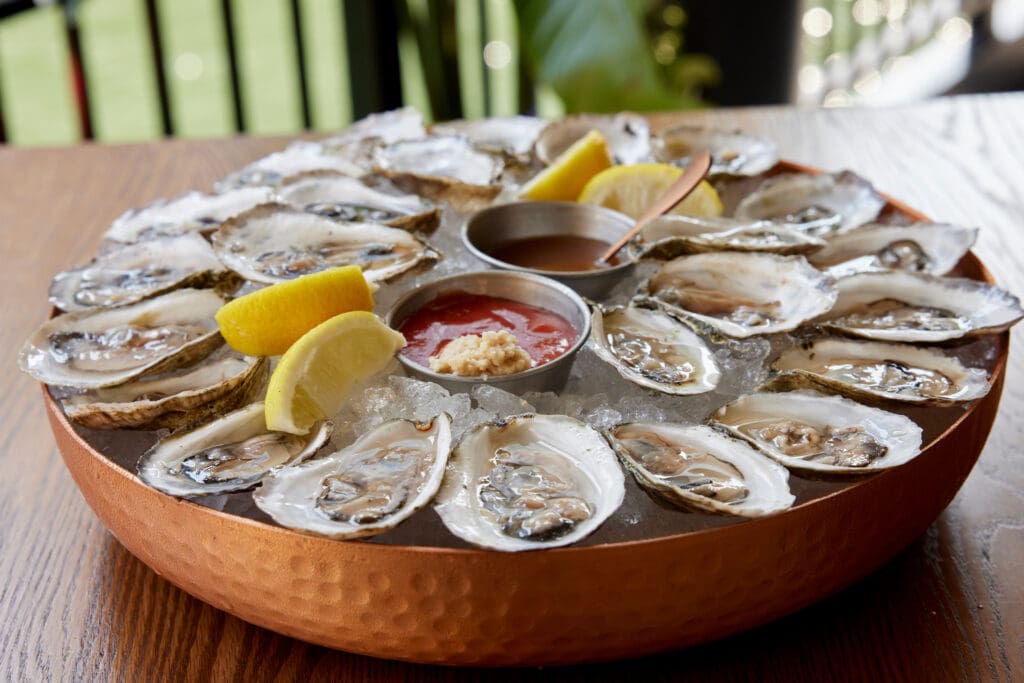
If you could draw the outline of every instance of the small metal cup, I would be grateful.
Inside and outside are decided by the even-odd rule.
[[[595,205],[572,202],[517,202],[490,207],[474,214],[463,227],[462,240],[469,251],[484,262],[501,269],[536,274],[558,280],[582,295],[594,299],[603,298],[634,266],[628,259],[614,267],[576,272],[549,271],[510,264],[494,258],[491,254],[505,244],[523,239],[559,235],[568,235],[593,238],[612,244],[624,235],[634,224],[631,218],[616,211]]]
[[[577,340],[564,354],[546,363],[515,374],[489,377],[467,377],[435,372],[399,354],[398,358],[408,374],[418,379],[435,382],[452,392],[467,392],[479,384],[489,384],[516,394],[532,391],[552,391],[560,389],[567,382],[574,357],[590,335],[590,310],[585,301],[568,287],[543,277],[524,273],[493,271],[480,271],[449,276],[425,284],[409,292],[395,302],[385,318],[388,325],[397,329],[416,311],[438,298],[449,294],[464,293],[497,297],[528,304],[554,312],[567,320],[577,332]]]

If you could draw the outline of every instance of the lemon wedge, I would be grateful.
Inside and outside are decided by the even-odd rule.
[[[265,417],[268,430],[304,435],[317,421],[336,414],[342,407],[354,387],[385,368],[395,353],[405,345],[405,339],[400,333],[390,328],[371,312],[353,311],[333,317],[308,331],[284,353],[270,378],[265,401]]]
[[[599,173],[589,180],[578,197],[578,201],[604,206],[621,212],[635,219],[639,218],[656,199],[660,197],[683,172],[680,168],[668,164],[654,163],[613,166]],[[723,211],[722,202],[716,190],[707,181],[703,181],[670,213],[702,217],[719,217]]]
[[[521,198],[537,201],[575,201],[589,180],[612,165],[612,161],[604,136],[596,130],[592,130],[577,141],[556,158],[554,162],[527,183],[519,194]]]
[[[235,299],[220,308],[215,317],[225,341],[234,349],[249,355],[278,355],[283,353],[304,334],[321,323],[337,315],[354,310],[372,311],[374,306],[371,287],[366,281],[359,267],[352,265],[322,271],[272,285]]]

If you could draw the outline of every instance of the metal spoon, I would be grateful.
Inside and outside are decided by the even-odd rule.
[[[706,151],[700,151],[693,155],[690,162],[685,168],[682,175],[670,186],[666,192],[655,201],[645,213],[641,215],[631,229],[605,252],[598,261],[599,264],[607,264],[611,258],[650,222],[672,209],[690,194],[707,175],[710,169],[712,160],[711,154]]]

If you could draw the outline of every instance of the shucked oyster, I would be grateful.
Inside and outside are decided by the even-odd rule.
[[[141,457],[137,466],[138,475],[143,482],[165,493],[181,497],[195,497],[246,490],[253,487],[272,471],[301,462],[317,451],[328,440],[333,428],[332,422],[322,422],[306,436],[267,431],[263,402],[256,402],[190,431],[175,433],[160,440]]]
[[[822,239],[771,221],[753,221],[720,217],[710,218],[668,214],[647,224],[629,245],[629,253],[634,260],[669,260],[684,255],[717,251],[763,252],[786,255],[797,254],[809,254],[825,247],[826,242]]]
[[[736,218],[756,220],[771,220],[817,236],[827,236],[845,232],[874,220],[887,203],[866,180],[848,170],[837,174],[792,173],[773,176],[764,181],[757,190],[740,201],[734,212]]]
[[[975,242],[979,230],[948,224],[917,223],[909,225],[890,225],[878,224],[866,225],[830,239],[827,247],[808,258],[815,267],[825,269],[834,277],[842,277],[859,272],[894,269],[943,275],[952,270]]]
[[[359,165],[350,159],[320,143],[301,141],[292,144],[283,151],[274,153],[260,159],[227,176],[215,185],[216,191],[223,192],[235,188],[250,186],[262,187],[266,190],[275,187],[285,178],[304,172],[319,170],[331,170],[351,176],[360,176],[370,170]]]
[[[435,510],[452,533],[475,545],[502,551],[518,551],[563,546],[580,540],[594,531],[621,505],[624,495],[624,477],[613,452],[603,438],[589,426],[566,416],[525,415],[479,426],[467,433],[453,452],[449,469],[435,503]]]
[[[218,293],[231,294],[242,284],[242,278],[225,267],[218,259],[207,241],[199,235],[191,233],[184,235],[151,239],[106,252],[84,265],[58,274],[51,283],[49,300],[64,311],[89,310],[133,303],[178,288],[192,287],[197,288],[214,287]]]
[[[278,188],[277,197],[286,203],[306,211],[341,221],[378,223],[415,232],[431,233],[439,226],[441,212],[435,205],[415,195],[402,194],[395,190],[388,192],[369,186],[359,179],[332,171],[314,171],[296,175],[284,180]]]
[[[573,144],[592,130],[597,130],[603,135],[615,163],[622,164],[635,164],[649,159],[651,155],[649,125],[644,117],[634,113],[624,113],[613,115],[601,115],[583,114],[570,116],[548,124],[538,135],[534,148],[535,154],[542,163],[549,165]]]
[[[632,423],[617,426],[609,432],[609,440],[627,469],[633,473],[638,483],[653,494],[683,508],[748,517],[762,516],[791,507],[795,499],[789,489],[787,469],[742,442],[705,425],[689,426],[667,423]]]
[[[376,535],[393,528],[430,502],[441,484],[451,446],[450,417],[443,413],[426,425],[401,419],[387,422],[368,432],[344,449],[298,466],[278,470],[266,478],[253,497],[258,506],[283,526],[337,539],[351,539]]]
[[[52,318],[34,332],[21,349],[18,359],[21,369],[46,384],[85,388],[109,387],[143,376],[169,371],[192,363],[208,355],[223,343],[214,316],[225,300],[210,290],[182,289],[126,306],[102,310],[74,312]]]
[[[737,131],[727,131],[687,125],[673,127],[661,132],[654,138],[653,145],[657,160],[685,167],[695,151],[708,150],[712,156],[711,175],[722,174],[754,176],[769,170],[778,162],[777,146],[769,139]]]
[[[241,188],[217,194],[208,195],[197,192],[190,192],[170,200],[159,200],[143,208],[130,210],[118,217],[104,234],[106,240],[124,243],[131,243],[156,237],[193,232],[209,233],[216,229],[223,221],[270,199],[271,191],[267,188]]]
[[[132,381],[113,387],[90,390],[61,399],[67,417],[75,423],[94,429],[155,429],[159,428],[178,429],[198,425],[214,416],[232,410],[256,398],[262,389],[268,375],[269,361],[266,357],[243,356],[225,347],[223,352],[214,354],[197,364],[164,374]]]
[[[920,452],[922,436],[921,428],[904,416],[874,408],[837,396],[828,396],[812,391],[798,391],[785,393],[760,393],[744,396],[720,409],[711,419],[735,435],[744,439],[790,469],[825,474],[846,474],[869,473],[906,463]]]
[[[545,119],[529,116],[508,116],[471,120],[459,120],[437,123],[431,126],[431,134],[441,136],[455,135],[464,137],[476,148],[487,153],[500,154],[519,162],[527,161],[538,134],[549,122]]]
[[[336,266],[355,264],[361,267],[366,278],[374,282],[387,282],[403,274],[430,266],[440,258],[439,253],[406,231],[371,223],[349,223],[336,221],[280,204],[265,204],[226,222],[212,237],[214,248],[223,262],[249,280],[267,283],[280,282]]]
[[[647,293],[674,309],[714,327],[726,335],[739,338],[791,330],[830,309],[835,301],[836,291],[832,280],[809,265],[803,257],[786,257],[769,254],[725,252],[680,257],[666,263],[645,283]]]
[[[321,141],[327,148],[331,148],[353,142],[374,139],[384,144],[389,144],[403,140],[418,139],[426,136],[422,114],[413,107],[409,106],[388,111],[371,114],[353,123],[336,135]]]
[[[416,140],[407,140],[377,149],[375,171],[389,178],[400,188],[435,201],[447,201],[460,210],[468,210],[485,206],[503,189],[498,181],[505,164],[497,157],[477,150],[464,138],[456,136],[437,136]]]
[[[832,310],[817,322],[825,328],[865,338],[889,341],[916,342],[939,342],[967,336],[998,332],[1008,329],[1024,316],[1018,299],[1006,291],[985,283],[964,278],[943,278],[904,271],[858,273],[837,281],[838,297]]]
[[[882,399],[930,405],[947,405],[973,400],[984,396],[990,388],[987,371],[979,368],[967,368],[954,356],[947,356],[938,350],[899,344],[854,341],[846,339],[818,339],[784,351],[771,366],[778,373],[768,384],[773,389],[813,388],[839,392],[857,399]]]
[[[721,374],[713,355],[701,337],[684,324],[659,308],[644,308],[632,305],[605,310],[596,305],[592,317],[591,336],[597,356],[614,367],[623,378],[640,386],[669,394],[682,395],[702,393],[713,390],[717,385]]]

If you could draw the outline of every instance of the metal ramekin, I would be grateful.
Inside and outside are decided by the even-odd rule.
[[[410,315],[435,299],[448,294],[463,293],[491,296],[525,303],[552,311],[564,317],[577,331],[577,340],[563,355],[542,365],[514,374],[490,377],[467,377],[435,372],[399,354],[398,358],[408,374],[418,379],[435,382],[452,392],[466,392],[479,384],[489,384],[516,394],[532,391],[551,391],[560,389],[567,381],[574,357],[590,335],[590,311],[586,302],[570,288],[547,278],[532,274],[506,271],[480,271],[449,276],[425,284],[405,294],[392,306],[385,319],[389,326],[398,329]]]
[[[610,268],[576,272],[549,271],[523,267],[501,261],[490,255],[499,247],[513,240],[556,235],[569,235],[594,238],[612,244],[624,235],[635,222],[624,214],[596,205],[572,202],[534,202],[530,201],[498,205],[477,212],[463,226],[462,239],[468,250],[484,262],[501,269],[542,275],[562,282],[582,295],[595,299],[603,298],[633,267],[625,253],[620,252],[624,262]]]

